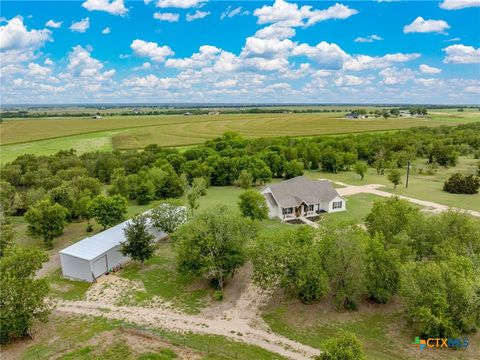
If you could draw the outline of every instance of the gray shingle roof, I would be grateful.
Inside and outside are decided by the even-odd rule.
[[[275,184],[268,185],[275,199],[279,202],[282,207],[291,207],[298,206],[304,202],[308,205],[317,204],[327,201],[328,202],[338,196],[338,192],[334,189],[328,180],[313,180],[303,176],[300,176]]]

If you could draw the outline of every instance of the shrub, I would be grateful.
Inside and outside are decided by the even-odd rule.
[[[445,181],[444,185],[443,190],[450,193],[459,194],[473,194],[477,193],[480,186],[480,180],[478,176],[470,175],[463,175],[459,173],[454,173],[449,179]]]
[[[365,355],[360,342],[356,336],[352,333],[348,332],[343,332],[339,337],[333,338],[328,339],[323,346],[324,350],[316,359],[319,360],[361,360],[366,359]]]
[[[213,294],[213,298],[218,301],[219,301],[223,300],[224,296],[224,294],[222,290],[215,290]]]

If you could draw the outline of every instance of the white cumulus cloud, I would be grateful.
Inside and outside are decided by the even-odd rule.
[[[354,41],[358,43],[371,43],[371,42],[383,40],[380,36],[373,34],[366,37],[357,37]]]
[[[71,26],[69,28],[71,31],[76,32],[83,33],[87,31],[90,25],[90,21],[88,17],[77,22],[73,22]]]
[[[104,11],[110,14],[124,16],[128,11],[124,4],[124,0],[86,0],[81,6],[90,11]]]
[[[43,46],[46,41],[51,41],[51,31],[47,29],[39,30],[28,30],[24,24],[22,19],[18,17],[7,20],[7,24],[0,26],[0,49],[4,51],[13,50],[20,50],[24,49],[35,50]]]
[[[314,25],[318,22],[330,19],[345,19],[358,13],[358,11],[342,4],[335,4],[324,10],[312,10],[312,6],[304,5],[300,7],[296,4],[287,2],[283,0],[276,0],[272,6],[266,5],[254,11],[254,15],[258,17],[258,24],[264,24],[273,23],[280,24],[284,26],[302,26],[306,27]]]
[[[103,29],[101,33],[105,35],[108,34],[110,34],[111,30],[109,27],[107,27]]]
[[[166,12],[166,13],[155,12],[153,15],[154,18],[161,21],[172,22],[178,22],[179,18],[179,14],[177,13],[170,13]]]
[[[473,46],[467,46],[459,44],[455,44],[447,47],[443,49],[445,52],[446,56],[444,59],[444,63],[464,64],[475,63],[480,63],[480,48],[475,49]]]
[[[432,67],[425,64],[421,64],[419,67],[419,69],[422,73],[427,74],[436,74],[441,73],[442,70],[438,68]]]
[[[42,66],[38,64],[32,62],[28,64],[28,71],[29,75],[34,76],[38,76],[43,77],[49,75],[51,71],[51,69],[47,67]]]
[[[47,27],[56,28],[60,28],[63,22],[61,21],[55,22],[54,20],[50,20],[46,22],[45,26]]]
[[[188,13],[186,15],[186,20],[189,22],[200,19],[204,18],[209,15],[210,15],[210,12],[206,11],[196,10],[196,12],[192,14]]]
[[[439,33],[445,33],[445,30],[449,29],[450,27],[446,21],[442,20],[426,20],[422,17],[417,17],[411,24],[404,26],[403,33],[428,33],[432,32]]]
[[[455,10],[472,7],[480,7],[480,0],[444,0],[441,4],[440,2],[440,7],[447,10]]]
[[[206,0],[159,0],[156,2],[156,6],[160,8],[180,8],[185,9],[199,6],[201,4],[206,2]]]
[[[130,46],[136,55],[142,57],[147,57],[156,62],[164,62],[166,57],[174,55],[174,53],[169,46],[158,46],[158,44],[154,42],[147,42],[143,40],[137,39],[132,42]]]
[[[325,69],[341,69],[343,66],[345,61],[348,60],[349,56],[346,52],[342,50],[339,46],[333,43],[322,41],[314,47],[307,44],[302,44],[298,46],[292,51],[292,55],[297,56],[305,56],[316,62],[316,64]]]

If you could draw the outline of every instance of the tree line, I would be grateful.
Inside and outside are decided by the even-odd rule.
[[[89,152],[79,155],[74,150],[62,151],[50,156],[23,155],[2,167],[0,177],[1,181],[0,203],[6,215],[25,215],[31,226],[31,233],[43,237],[48,244],[61,233],[65,222],[95,218],[108,226],[112,222],[100,220],[101,203],[114,203],[122,208],[128,199],[142,205],[155,200],[186,196],[192,210],[198,207],[198,198],[208,186],[222,186],[236,184],[245,188],[269,182],[273,178],[291,178],[302,174],[307,169],[321,169],[328,172],[336,172],[353,170],[363,177],[368,166],[374,167],[379,174],[388,173],[389,178],[395,185],[400,183],[400,174],[398,170],[417,157],[425,158],[433,166],[455,166],[459,155],[479,154],[480,142],[480,123],[453,127],[419,128],[380,134],[360,134],[335,137],[292,138],[288,137],[245,139],[230,131],[220,137],[181,152],[176,149],[150,145],[141,150],[102,152]],[[38,224],[42,214],[50,214],[44,218],[58,218],[58,222],[44,220],[44,225]]]

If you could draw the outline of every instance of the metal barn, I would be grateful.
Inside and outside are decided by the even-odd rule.
[[[84,239],[64,249],[59,252],[63,276],[67,278],[92,282],[99,277],[115,267],[126,262],[129,258],[122,255],[120,251],[121,244],[126,240],[123,229],[126,227],[130,220],[121,223],[95,235]],[[167,236],[167,234],[152,227],[148,231],[155,236],[155,242]]]

